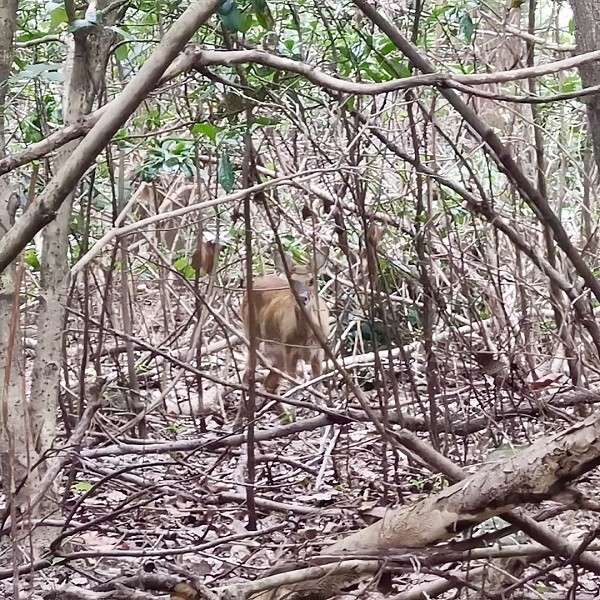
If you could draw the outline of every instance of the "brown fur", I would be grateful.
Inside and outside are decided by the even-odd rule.
[[[303,360],[311,365],[312,376],[317,377],[321,374],[324,351],[299,306],[287,280],[273,274],[253,279],[252,296],[255,309],[257,342],[263,345],[265,355],[270,367],[274,367],[295,378],[299,361]],[[326,304],[317,294],[314,270],[306,265],[293,265],[290,267],[292,284],[303,302],[306,311],[327,339],[329,332],[329,312]],[[270,393],[276,392],[281,376],[271,369],[264,382],[265,390]],[[250,338],[249,323],[249,299],[246,291],[242,305],[242,312],[246,336]],[[243,380],[248,381],[249,374],[247,366]]]

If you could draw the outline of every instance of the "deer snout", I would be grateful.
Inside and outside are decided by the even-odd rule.
[[[298,296],[301,301],[304,306],[308,303],[310,296],[308,290],[303,290],[299,292],[298,291]]]
[[[301,282],[293,281],[292,286],[302,304],[305,305],[307,304],[310,298],[310,289],[305,285]]]

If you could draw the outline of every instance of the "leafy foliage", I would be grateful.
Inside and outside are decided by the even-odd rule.
[[[146,158],[140,165],[138,169],[138,173],[141,179],[148,182],[155,181],[161,172],[183,172],[187,178],[193,178],[195,171],[195,147],[193,141],[181,139],[166,139],[162,141],[158,140],[152,140],[148,145]]]
[[[124,406],[108,395],[90,439],[90,449],[131,437],[143,418],[155,443],[205,436],[224,438],[248,395],[239,391],[245,352],[233,342],[241,330],[239,309],[248,263],[256,274],[273,273],[276,235],[296,262],[309,262],[317,249],[330,252],[318,282],[332,313],[331,347],[337,358],[357,355],[342,374],[329,372],[315,390],[304,387],[289,396],[300,408],[278,417],[260,408],[252,422],[259,429],[306,417],[326,407],[353,421],[327,435],[307,431],[286,441],[270,440],[247,493],[276,494],[315,509],[336,500],[362,526],[359,503],[383,506],[447,486],[445,478],[430,475],[417,461],[404,462],[395,438],[382,439],[381,430],[416,423],[416,432],[458,463],[474,464],[489,444],[533,438],[546,428],[547,413],[535,420],[536,405],[544,405],[525,382],[553,360],[566,372],[582,371],[581,381],[592,379],[595,353],[570,300],[554,289],[531,258],[549,251],[552,236],[519,194],[511,176],[490,158],[489,150],[436,87],[428,86],[370,96],[325,89],[297,73],[258,63],[236,64],[227,52],[257,50],[287,58],[343,81],[379,84],[416,75],[415,67],[389,38],[350,2],[227,0],[193,39],[194,47],[224,50],[222,64],[203,65],[161,83],[140,105],[77,188],[69,225],[70,265],[96,252],[72,279],[67,302],[73,310],[64,328],[66,400],[60,405],[67,434],[87,401],[87,381],[107,374]],[[22,0],[6,107],[8,152],[27,150],[61,130],[66,35],[85,41],[108,28],[117,34],[106,75],[95,90],[97,106],[116,97],[142,67],[188,2],[177,0],[142,0],[124,5],[121,19],[114,23],[103,1],[86,13],[77,4],[69,21],[68,4]],[[163,549],[162,524],[155,539],[146,510],[168,509],[169,528],[200,538],[240,527],[241,508],[219,497],[221,489],[240,484],[237,452],[191,452],[148,464],[129,453],[129,438],[119,466],[106,477],[106,461],[75,462],[63,480],[74,523],[100,524],[109,542],[82,537],[83,543],[109,549]],[[596,274],[597,197],[584,167],[588,152],[580,100],[540,103],[535,109],[503,97],[532,94],[522,81],[462,94],[481,119],[504,139],[532,181],[539,170],[533,155],[542,136],[547,198]],[[479,2],[456,0],[452,2],[377,3],[377,8],[441,73],[489,73],[523,66],[524,42],[507,28],[498,37],[488,32],[506,26],[520,2],[509,2],[502,14]],[[236,575],[253,577],[273,557],[272,548],[304,544],[317,534],[297,531],[294,526],[260,544],[235,546]],[[61,165],[52,153],[14,173],[22,200],[44,189]],[[540,1],[540,32],[555,28],[551,43],[573,43],[573,23],[564,16],[565,3]],[[536,78],[540,96],[580,90],[581,77],[570,71]],[[40,292],[40,256],[33,242],[23,253],[28,301]],[[255,182],[270,182],[250,203],[251,245],[248,249],[243,204],[223,197]],[[205,553],[213,583],[232,576],[231,563],[218,551]],[[380,424],[359,413],[358,390],[380,411]],[[340,529],[338,508],[320,516],[319,532]],[[572,268],[559,253],[551,263],[566,282],[575,282]],[[506,365],[506,373],[482,372],[478,345],[485,346],[490,366]],[[505,233],[511,227],[534,251],[518,251]],[[30,303],[21,314],[26,328],[35,322],[38,303]],[[207,405],[190,419],[180,406],[200,399]],[[535,46],[535,61],[555,60],[554,50]],[[212,250],[198,268],[192,257],[201,243]],[[367,244],[372,223],[386,230],[381,240]],[[128,523],[133,513],[146,520],[139,536]],[[198,497],[210,518],[198,520]],[[131,418],[140,401],[150,412]],[[74,525],[73,539],[79,544],[80,525]],[[171,481],[175,482],[177,501],[171,502]],[[340,460],[350,447],[352,460]],[[144,479],[132,474],[143,466]],[[486,221],[486,209],[498,216]]]

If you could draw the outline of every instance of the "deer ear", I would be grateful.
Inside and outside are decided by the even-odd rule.
[[[321,249],[315,248],[313,257],[311,260],[313,273],[315,274],[322,269],[322,267],[326,264],[328,257],[329,247]]]
[[[279,249],[275,249],[273,253],[274,257],[274,264],[276,269],[279,273],[284,274],[285,270],[284,264],[287,265],[288,270],[292,270],[294,263],[292,256],[285,251],[282,256],[278,250]]]
[[[375,249],[383,239],[385,234],[384,229],[380,227],[373,223],[371,223],[367,228],[366,234],[368,239]]]

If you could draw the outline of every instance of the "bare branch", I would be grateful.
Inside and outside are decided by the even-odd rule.
[[[154,54],[150,57],[122,92],[118,98],[100,118],[91,131],[74,151],[69,160],[47,186],[44,192],[31,203],[25,213],[0,241],[0,272],[4,270],[18,255],[37,232],[53,219],[61,204],[112,137],[135,110],[146,96],[156,85],[165,71],[189,39],[217,8],[220,0],[201,0],[190,5],[165,35]]]

